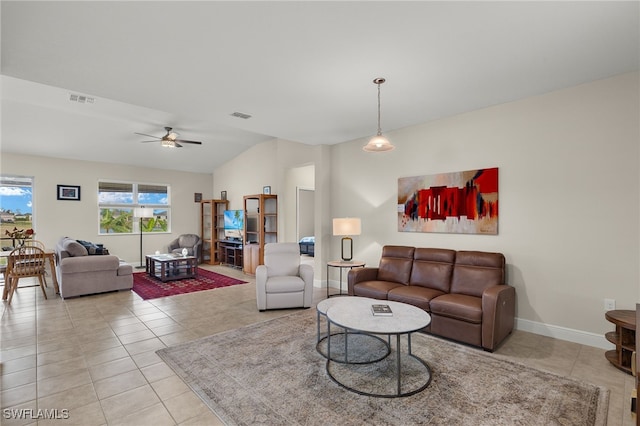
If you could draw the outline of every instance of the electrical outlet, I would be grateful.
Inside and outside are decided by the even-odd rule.
[[[616,307],[615,299],[604,299],[604,307],[605,311],[615,310],[616,309],[615,305]]]

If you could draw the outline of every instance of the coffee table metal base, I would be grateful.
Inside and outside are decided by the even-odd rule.
[[[348,333],[348,329],[330,334],[330,326],[329,322],[326,318],[326,310],[338,299],[326,299],[317,304],[316,308],[317,312],[317,336],[316,349],[319,354],[326,358],[328,355],[328,349],[325,354],[322,349],[322,344],[326,342],[327,349],[330,345],[329,339],[334,338],[344,338],[345,345],[344,358],[339,355],[332,357],[332,361],[340,363],[365,364],[376,362],[385,358],[391,353],[390,346],[390,338],[386,341],[378,336],[365,333]],[[368,358],[364,358],[360,360],[352,359],[348,361],[347,354],[347,334],[357,334],[367,338],[376,339],[378,344],[384,348],[379,356],[372,359]],[[324,317],[327,325],[327,334],[321,334],[321,318]]]
[[[348,359],[348,337],[355,334],[360,335],[364,333],[350,333],[345,329],[345,360],[338,360],[331,356],[331,343],[329,338],[327,346],[327,355],[321,354],[327,358],[326,365],[326,371],[330,378],[337,384],[345,389],[360,395],[385,398],[407,397],[418,393],[427,388],[431,382],[432,378],[432,371],[428,364],[418,356],[412,354],[411,349],[411,335],[407,334],[408,344],[408,352],[406,356],[416,361],[418,366],[423,367],[425,380],[414,388],[406,391],[402,390],[402,361],[400,334],[396,335],[395,367],[396,371],[396,388],[394,393],[385,393],[371,392],[348,385],[335,374],[331,371],[333,363],[350,364],[372,364],[379,363],[385,359],[390,353],[390,347],[388,346],[389,352],[384,356],[368,362]],[[370,337],[379,339],[381,337],[365,334]],[[329,336],[334,336],[342,333],[336,333]],[[328,338],[325,335],[323,339]],[[389,335],[389,341],[391,336]]]
[[[416,307],[398,302],[386,301],[393,313],[390,317],[376,317],[371,315],[371,305],[379,302],[374,299],[347,296],[318,304],[318,343],[322,340],[320,334],[320,314],[325,315],[327,322],[327,331],[324,337],[327,341],[326,372],[335,383],[348,390],[361,395],[387,398],[406,397],[420,392],[428,387],[432,379],[432,370],[426,362],[412,353],[411,341],[412,333],[422,329],[430,323],[431,318],[427,313]],[[359,352],[369,353],[371,340],[349,343],[350,340],[362,335],[372,337],[387,336],[387,348],[390,352],[391,336],[395,336],[395,355],[388,354],[383,357],[373,356],[371,361],[363,361],[366,356]],[[332,326],[336,326],[344,330],[344,361],[338,361],[332,352]],[[402,334],[407,336],[407,349],[403,355],[401,340]],[[403,377],[405,381],[403,390]]]

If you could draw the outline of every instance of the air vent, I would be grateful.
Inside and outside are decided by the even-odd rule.
[[[88,103],[93,104],[96,100],[92,97],[88,97],[83,95],[75,94],[70,94],[69,99],[70,101],[85,104],[83,103]]]
[[[243,119],[248,119],[252,117],[251,115],[239,112],[235,112],[231,114],[231,116],[236,117]]]

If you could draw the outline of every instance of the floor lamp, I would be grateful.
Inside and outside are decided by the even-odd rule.
[[[352,260],[353,256],[353,241],[351,236],[360,235],[361,233],[361,218],[333,218],[333,236],[343,236],[341,243],[341,256],[343,261],[347,262]]]
[[[142,224],[143,219],[153,217],[154,212],[153,208],[147,208],[143,206],[142,207],[138,207],[134,209],[134,217],[139,218],[140,247],[140,265],[135,268],[140,269],[147,267],[143,263],[143,256],[142,235],[143,231]]]

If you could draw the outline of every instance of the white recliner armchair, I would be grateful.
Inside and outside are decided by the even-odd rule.
[[[300,264],[300,251],[298,243],[267,243],[264,248],[264,265],[259,265],[256,269],[256,288],[257,306],[259,310],[294,308],[298,307],[305,308],[311,307],[313,292],[313,268],[307,264]]]

